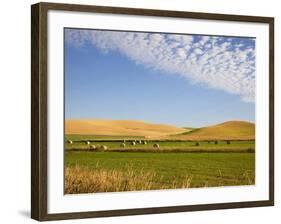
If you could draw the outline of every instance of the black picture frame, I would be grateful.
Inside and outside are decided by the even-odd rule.
[[[31,6],[31,26],[32,30],[31,35],[31,57],[32,61],[31,66],[31,128],[32,139],[31,144],[31,187],[31,218],[41,221],[52,220],[118,216],[148,214],[178,212],[238,208],[266,206],[274,206],[274,18],[268,17],[247,16],[188,12],[129,8],[110,7],[83,5],[48,3],[39,3]],[[47,96],[47,37],[47,27],[48,23],[47,18],[47,14],[49,10],[58,10],[84,12],[92,13],[91,12],[134,15],[145,16],[154,16],[172,18],[191,18],[209,20],[236,21],[243,22],[263,23],[269,25],[269,105],[269,116],[270,114],[269,126],[269,200],[260,201],[256,201],[195,205],[177,206],[129,209],[102,211],[95,211],[68,213],[52,214],[48,214],[47,207],[47,156],[48,152],[47,147],[47,128],[48,124],[47,113],[48,109]]]

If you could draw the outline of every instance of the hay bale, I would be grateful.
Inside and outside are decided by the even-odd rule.
[[[143,141],[143,144],[146,145],[148,143],[145,141]]]
[[[88,145],[90,145],[90,141],[88,141],[84,142]]]
[[[133,141],[132,143],[131,141],[131,145],[135,146],[136,144],[137,143]]]
[[[160,146],[160,145],[156,143],[152,146],[155,148],[158,148],[159,150]]]
[[[72,140],[67,140],[67,143],[72,144],[73,144]]]
[[[140,140],[137,141],[139,142],[137,143],[142,144],[142,141]]]
[[[102,145],[101,148],[104,152],[105,151],[109,148],[105,145]]]
[[[121,142],[120,147],[125,148],[126,144],[124,143],[122,143]]]
[[[97,147],[94,145],[90,145],[90,151],[96,151]]]

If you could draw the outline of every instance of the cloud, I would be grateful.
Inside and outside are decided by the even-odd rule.
[[[138,64],[141,64],[148,68],[162,71],[181,76],[195,84],[199,84],[209,88],[222,90],[231,94],[239,95],[244,102],[254,102],[255,94],[255,39],[245,38],[190,35],[162,34],[154,33],[126,32],[88,30],[66,29],[66,39],[67,43],[73,46],[80,47],[86,44],[91,44],[98,48],[104,52],[115,51],[119,52]]]

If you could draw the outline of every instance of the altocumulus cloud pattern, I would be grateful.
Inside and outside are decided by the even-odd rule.
[[[153,33],[129,32],[91,30],[66,29],[65,34],[66,42],[72,46],[80,47],[86,44],[91,44],[104,52],[117,51],[126,56],[137,64],[141,64],[148,68],[157,70],[184,77],[194,84],[199,84],[209,88],[218,89],[240,96],[243,101],[248,102],[254,102],[255,98],[255,39],[251,38],[230,37],[191,35],[165,34]]]

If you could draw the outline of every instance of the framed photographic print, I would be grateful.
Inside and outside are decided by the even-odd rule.
[[[263,17],[125,8],[47,3],[32,4],[32,75],[32,218],[42,221],[50,220],[131,215],[264,206],[272,206],[274,202],[274,18]]]

